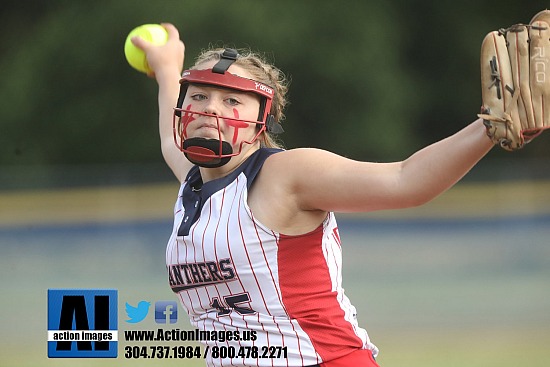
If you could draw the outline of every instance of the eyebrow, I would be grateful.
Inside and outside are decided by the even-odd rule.
[[[256,97],[260,98],[255,93],[248,91],[244,91],[228,87],[214,85],[210,84],[202,83],[189,83],[189,87],[207,88],[223,90],[233,93],[244,95],[248,95]]]

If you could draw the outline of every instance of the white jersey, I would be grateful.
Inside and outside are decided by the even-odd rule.
[[[210,347],[216,346],[239,351],[257,349],[259,353],[222,358],[207,357],[207,366],[305,366],[314,365],[340,357],[358,349],[370,349],[376,357],[377,349],[370,341],[366,331],[357,325],[356,310],[344,293],[341,282],[342,261],[340,240],[334,214],[330,213],[317,229],[307,234],[290,236],[275,232],[256,220],[247,204],[248,190],[267,157],[279,151],[274,149],[260,149],[229,176],[202,184],[198,167],[194,167],[181,187],[175,209],[174,229],[167,247],[166,260],[171,288],[178,296],[192,323],[199,330],[221,332],[233,335],[235,340],[213,340],[204,342]]]

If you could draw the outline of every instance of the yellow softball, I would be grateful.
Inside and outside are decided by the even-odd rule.
[[[150,68],[146,58],[146,53],[132,44],[131,40],[133,37],[138,36],[156,45],[161,45],[167,42],[168,35],[164,27],[159,24],[146,24],[137,27],[130,32],[127,37],[125,42],[124,51],[128,63],[135,69],[144,73],[149,73],[152,71]]]

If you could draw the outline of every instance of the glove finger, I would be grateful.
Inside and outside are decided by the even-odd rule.
[[[550,24],[550,10],[546,9],[535,14],[531,20],[529,24],[532,24],[537,21],[543,21],[547,23],[548,24]]]
[[[484,38],[481,49],[482,99],[485,105],[489,102],[490,106],[483,106],[490,110],[492,115],[503,116],[507,97],[510,93],[505,93],[505,87],[507,84],[513,86],[510,62],[507,53],[507,49],[504,37],[498,31],[492,31]]]
[[[550,65],[549,61],[550,53],[550,28],[549,24],[543,21],[536,21],[531,24],[529,31],[531,60],[531,75],[530,80],[535,123],[533,127],[539,129],[539,128],[550,127],[550,111],[548,111],[550,104]]]
[[[493,140],[499,143],[502,138],[509,142],[514,148],[523,146],[523,140],[520,133],[520,127],[515,125],[520,122],[517,105],[517,100],[513,98],[514,90],[514,83],[512,75],[512,70],[505,37],[499,31],[493,31],[486,35],[482,43],[481,52],[481,77],[483,108],[484,112],[494,117],[489,121],[492,126]]]
[[[507,29],[506,36],[512,71],[514,89],[519,92],[518,101],[518,112],[523,130],[536,128],[532,103],[532,99],[530,85],[530,71],[529,42],[529,33],[525,25],[519,24]]]

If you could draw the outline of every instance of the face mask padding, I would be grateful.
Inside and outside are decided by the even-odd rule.
[[[185,155],[189,161],[201,167],[212,168],[220,167],[228,163],[233,152],[231,145],[229,143],[215,139],[197,138],[189,138],[184,141],[183,146]]]

